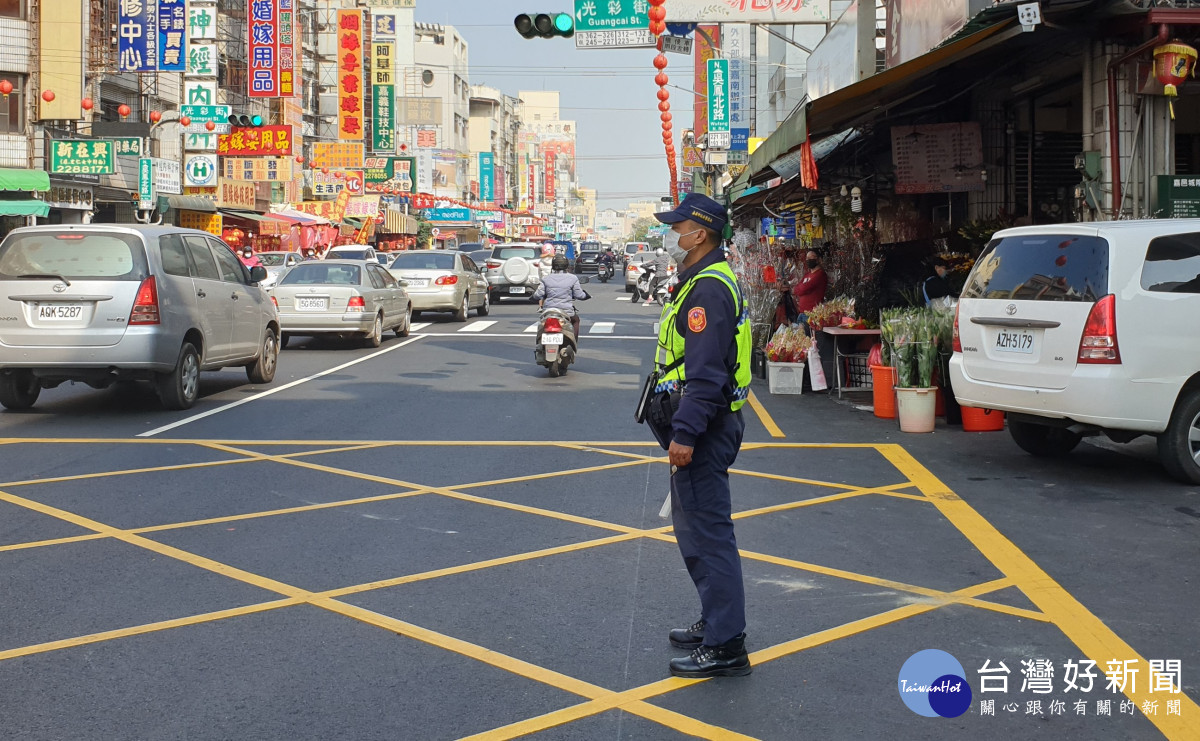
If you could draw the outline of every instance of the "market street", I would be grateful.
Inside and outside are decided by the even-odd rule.
[[[1030,458],[1003,433],[968,433],[941,425],[933,435],[914,435],[825,395],[771,396],[759,380],[732,486],[747,595],[752,676],[704,681],[669,678],[667,631],[694,621],[698,602],[660,508],[667,489],[666,459],[631,418],[633,402],[649,364],[658,309],[631,305],[619,286],[592,284],[577,366],[554,380],[532,360],[532,306],[509,301],[465,325],[427,314],[409,339],[390,338],[377,350],[300,340],[285,350],[273,385],[251,387],[240,370],[206,374],[194,409],[165,413],[146,390],[48,389],[32,412],[0,415],[0,715],[5,738],[512,738],[582,739],[761,738],[1197,738],[1200,646],[1193,627],[1200,600],[1189,581],[1197,561],[1200,497],[1130,445],[1118,453],[1088,443],[1060,462]],[[960,660],[975,698],[969,711],[955,719],[918,717],[898,698],[896,676],[910,655],[933,647]],[[1145,672],[1135,677],[1127,697],[1107,690],[1106,663],[1137,659],[1181,661],[1183,693],[1152,692]],[[1064,662],[1097,661],[1094,689],[1064,691]],[[1024,689],[1023,660],[1052,661],[1053,692]],[[982,692],[980,668],[1007,666],[1007,692]],[[996,717],[982,716],[980,700],[991,699]]]

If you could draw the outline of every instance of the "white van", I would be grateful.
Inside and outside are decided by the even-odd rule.
[[[1011,438],[1024,450],[1040,457],[1070,453],[1084,435],[1101,434],[1123,443],[1145,434],[1157,436],[1159,457],[1169,473],[1179,480],[1200,484],[1200,219],[1166,219],[1068,224],[1013,228],[996,233],[971,271],[958,304],[951,369],[952,388],[960,404],[1006,411]]]

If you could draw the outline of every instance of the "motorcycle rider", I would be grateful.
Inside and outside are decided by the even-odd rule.
[[[244,266],[248,268],[252,268],[257,266],[261,266],[261,261],[254,253],[251,247],[245,246],[241,252],[240,259]]]
[[[649,284],[649,288],[644,306],[649,306],[654,300],[657,288],[660,284],[668,280],[668,274],[670,261],[670,257],[666,252],[664,248],[660,246],[655,251],[655,258],[653,262],[655,273]]]
[[[304,259],[306,261],[313,261],[318,259],[315,249],[310,247],[306,251]]]
[[[602,252],[598,260],[599,265],[607,268],[608,277],[611,277],[615,275],[614,266],[615,257],[611,248],[607,248],[604,252]]]
[[[551,264],[552,272],[543,278],[531,301],[538,301],[540,307],[562,310],[570,315],[577,346],[579,341],[580,317],[574,304],[574,300],[586,300],[591,297],[582,287],[577,276],[569,272],[569,261],[564,255],[558,255],[553,258]]]

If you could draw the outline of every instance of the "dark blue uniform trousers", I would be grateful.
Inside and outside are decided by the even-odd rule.
[[[745,631],[745,604],[742,571],[731,516],[731,500],[728,471],[735,459],[741,443],[745,425],[742,415],[739,411],[717,417],[697,440],[690,465],[678,469],[672,477],[672,516],[675,534],[683,560],[699,594],[702,619],[706,621],[705,645],[721,645]]]

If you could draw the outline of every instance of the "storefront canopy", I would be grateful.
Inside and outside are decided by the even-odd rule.
[[[0,191],[48,191],[50,186],[48,173],[40,170],[0,168]]]
[[[158,200],[158,210],[163,213],[169,208],[198,212],[215,213],[217,209],[213,200],[197,196],[172,194],[170,195],[159,195]]]
[[[993,22],[977,31],[978,23],[968,28],[974,32],[958,37],[923,55],[806,103],[802,103],[752,155],[746,171],[730,189],[735,198],[749,187],[778,176],[771,168],[772,164],[796,150],[807,141],[809,136],[826,136],[854,125],[860,118],[899,104],[929,90],[929,81],[926,77],[988,47],[1022,33],[1015,21],[1015,8],[1002,19],[989,15]]]
[[[277,218],[272,215],[264,215],[257,212],[233,209],[217,209],[223,214],[234,218],[238,218],[258,222],[283,222],[287,223],[287,219]]]
[[[48,217],[50,208],[45,202],[37,200],[0,200],[0,216],[27,216]]]

